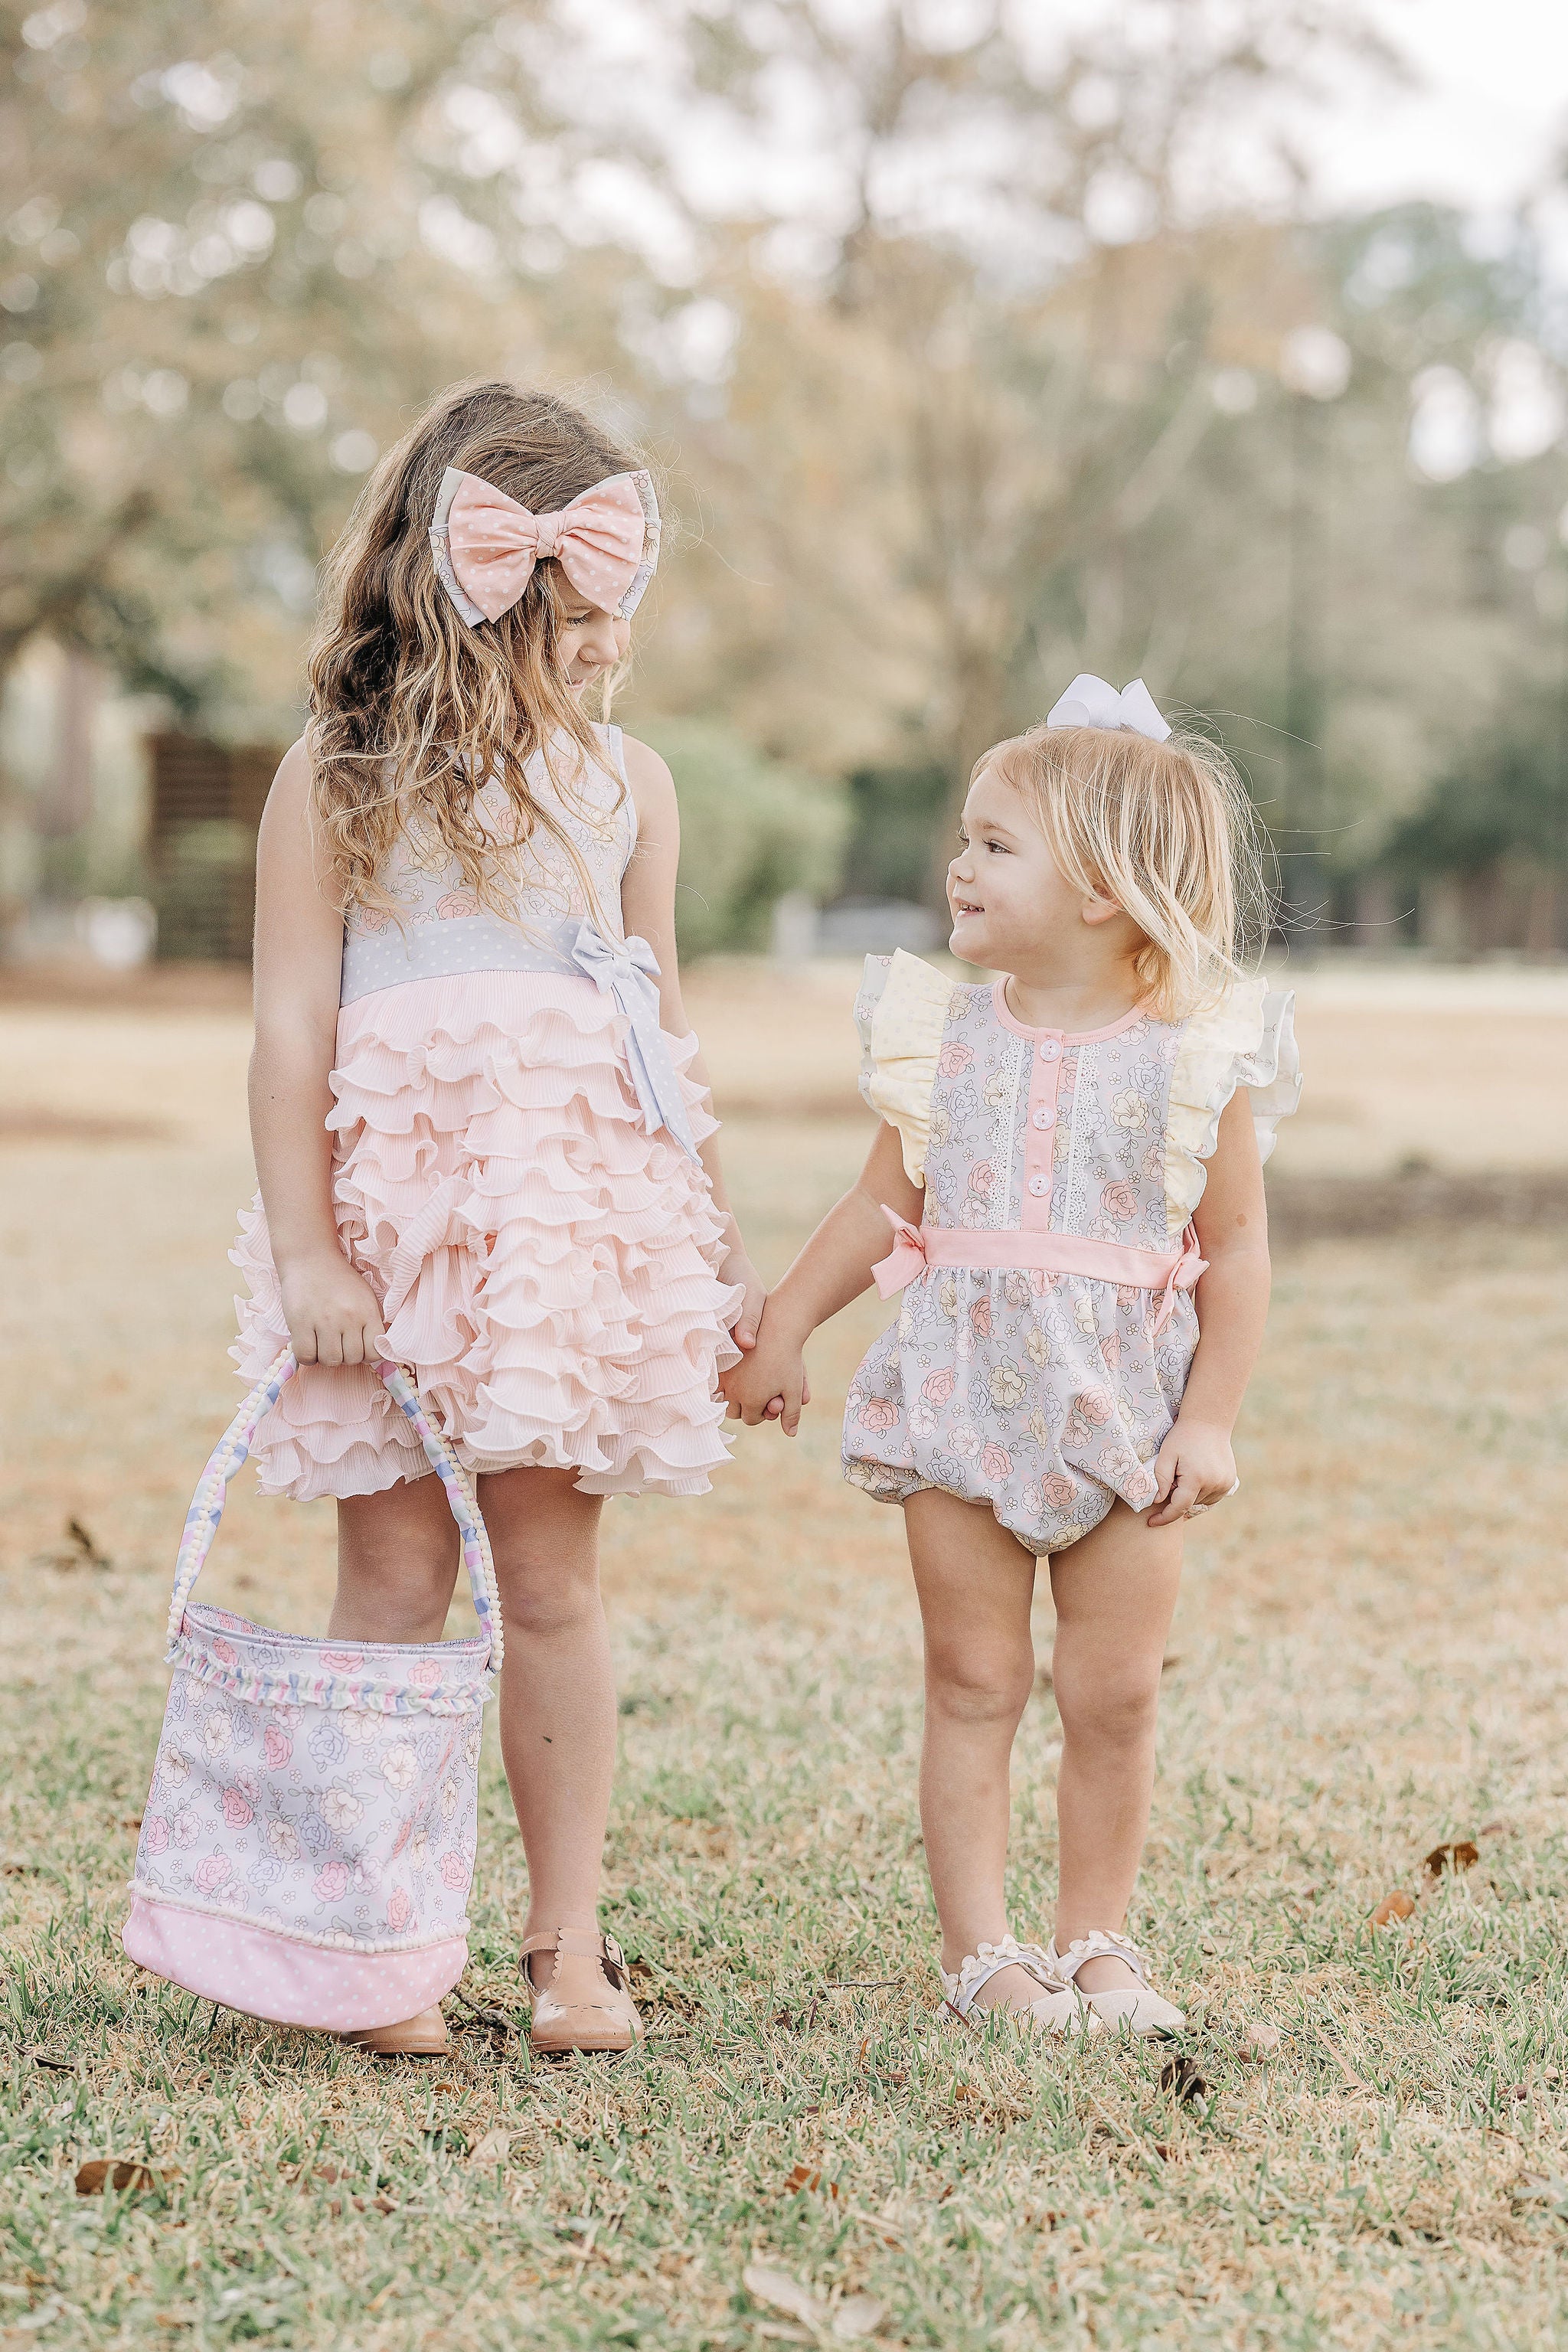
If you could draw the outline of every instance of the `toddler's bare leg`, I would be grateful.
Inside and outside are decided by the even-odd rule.
[[[1058,1621],[1052,1672],[1064,1738],[1058,1789],[1060,1874],[1056,1930],[1058,1949],[1094,1927],[1121,1930],[1145,1843],[1154,1775],[1155,1727],[1162,1664],[1181,1574],[1184,1528],[1180,1522],[1157,1529],[1119,1501],[1100,1525],[1049,1563]],[[1086,1993],[1132,1984],[1136,1979],[1121,1960],[1098,1959],[1087,1963],[1077,1980]]]
[[[981,1941],[996,1942],[1007,1930],[1004,1885],[1010,1811],[1010,1756],[1016,1732],[1032,1687],[1036,1667],[1029,1620],[1037,1561],[997,1521],[990,1508],[928,1488],[911,1496],[905,1506],[907,1532],[924,1632],[926,1699],[920,1788],[922,1832],[942,1937],[942,1965],[952,1974]],[[1025,2005],[1040,1996],[1041,1986],[1022,1969],[1006,1969],[980,1994],[980,2005]]]

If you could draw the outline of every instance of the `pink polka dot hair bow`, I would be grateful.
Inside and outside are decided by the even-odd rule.
[[[1121,693],[1093,674],[1079,674],[1047,715],[1046,727],[1084,726],[1110,730],[1127,730],[1163,742],[1172,732],[1142,679],[1131,681]]]
[[[659,517],[652,482],[644,470],[611,477],[581,493],[559,511],[535,514],[500,488],[459,469],[449,467],[444,477],[429,536],[438,575],[461,616],[472,625],[500,619],[522,595],[538,562],[554,558],[579,595],[618,617],[630,618],[653,573],[658,553]]]

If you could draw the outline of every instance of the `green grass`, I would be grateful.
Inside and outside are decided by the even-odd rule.
[[[453,1999],[451,2059],[395,2067],[198,2003],[134,1971],[117,1945],[124,1884],[158,1724],[163,1592],[184,1491],[224,1409],[229,1160],[150,1152],[15,1159],[8,1308],[25,1339],[46,1295],[69,1344],[10,1351],[17,1496],[8,1525],[0,1744],[0,2344],[40,2347],[658,2347],[671,2352],[818,2339],[742,2284],[752,2263],[884,2307],[874,2342],[929,2347],[1553,2347],[1568,2336],[1568,1855],[1563,1804],[1563,1250],[1543,1240],[1474,1235],[1463,1252],[1323,1244],[1288,1261],[1244,1448],[1245,1489],[1199,1539],[1171,1652],[1153,1834],[1135,1923],[1190,2015],[1188,2097],[1163,2083],[1169,2048],[1035,2046],[1002,2022],[967,2032],[942,2016],[914,1807],[920,1656],[897,1520],[837,1482],[833,1402],[878,1318],[867,1308],[817,1350],[823,1410],[795,1449],[759,1433],[707,1503],[616,1507],[606,1541],[625,1743],[608,1855],[606,1913],[635,1962],[649,2038],[624,2061],[530,2062],[515,1964],[523,1869],[498,1761],[489,1752],[468,2001],[513,2021],[505,2034]],[[320,1615],[328,1516],[239,1505],[216,1585],[259,1615]],[[738,1134],[739,1182],[773,1265],[849,1159],[854,1130]],[[1042,1680],[1016,1765],[1015,1924],[1043,1934],[1051,1894],[1054,1708]],[[92,2157],[142,2158],[163,2186],[79,2198],[73,2175]],[[38,1566],[69,1507],[84,1515],[114,1569]],[[1421,1891],[1427,1848],[1484,1830],[1477,1868]],[[1394,1886],[1420,1895],[1408,1924],[1373,1931],[1371,1908]],[[1258,2021],[1280,2033],[1270,2058],[1248,2047]]]

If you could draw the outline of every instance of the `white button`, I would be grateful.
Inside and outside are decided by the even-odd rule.
[[[1028,1179],[1027,1188],[1030,1193],[1037,1197],[1045,1195],[1050,1190],[1050,1179],[1042,1174],[1036,1174]]]
[[[1033,1113],[1033,1123],[1036,1128],[1042,1130],[1048,1130],[1056,1124],[1057,1117],[1056,1111],[1048,1106],[1042,1106]]]
[[[1061,1054],[1061,1045],[1058,1040],[1048,1039],[1041,1043],[1039,1049],[1039,1057],[1043,1062],[1049,1063],[1056,1061]]]

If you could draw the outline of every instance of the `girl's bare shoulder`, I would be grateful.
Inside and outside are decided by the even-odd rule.
[[[676,803],[675,786],[671,772],[664,759],[647,744],[629,735],[622,735],[622,749],[626,779],[641,815],[667,807],[673,812]]]
[[[302,736],[289,746],[280,761],[268,793],[266,807],[268,815],[289,816],[302,814],[309,803],[311,787],[311,763],[308,740]]]

